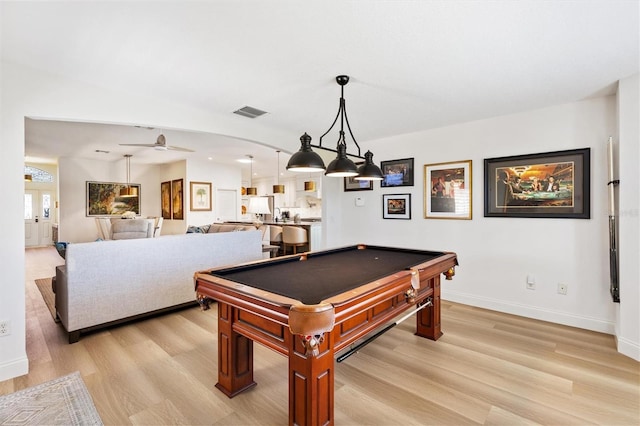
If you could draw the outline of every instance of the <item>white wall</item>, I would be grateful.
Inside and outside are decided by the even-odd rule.
[[[637,170],[640,163],[640,73],[619,82],[618,99],[619,137],[618,143],[619,177],[619,212],[618,216],[619,232],[619,254],[620,300],[616,332],[619,351],[640,361],[640,304],[640,177]]]
[[[330,246],[361,242],[413,248],[456,251],[460,262],[454,281],[444,282],[443,298],[477,306],[614,334],[615,306],[609,295],[607,202],[606,195],[606,140],[616,133],[616,97],[605,97],[585,101],[380,140],[366,146],[376,155],[376,161],[413,157],[415,162],[415,183],[413,187],[382,188],[376,183],[373,191],[341,192],[338,188],[341,183],[325,179],[324,203]],[[591,148],[591,219],[484,218],[483,159],[488,158],[582,148]],[[472,159],[472,220],[423,219],[423,166],[427,164]],[[410,193],[412,197],[412,220],[382,220],[382,194]],[[526,290],[526,274],[535,274],[536,290]],[[568,284],[568,295],[557,295],[557,283]],[[365,207],[354,207],[355,196],[365,197]],[[627,287],[635,286],[637,295],[638,274],[636,269],[634,283],[626,282]],[[637,334],[637,318],[631,326]]]

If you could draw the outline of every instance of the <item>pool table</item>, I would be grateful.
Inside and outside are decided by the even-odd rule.
[[[403,312],[420,307],[416,314],[416,335],[437,341],[442,334],[440,327],[440,275],[444,274],[446,279],[452,279],[457,261],[456,253],[403,249],[360,244],[331,250],[305,253],[260,261],[238,266],[197,272],[194,277],[197,297],[205,310],[212,299],[218,303],[218,380],[216,387],[228,396],[233,397],[256,384],[253,379],[253,340],[289,357],[289,423],[299,425],[334,424],[334,372],[335,356],[392,321]]]

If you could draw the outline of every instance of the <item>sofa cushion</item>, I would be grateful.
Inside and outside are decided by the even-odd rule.
[[[188,226],[186,233],[200,233],[204,234],[208,233],[211,225],[202,225],[200,226]]]
[[[248,225],[229,223],[214,223],[209,226],[207,233],[231,232],[246,231],[254,231],[258,228],[252,225]]]
[[[231,232],[235,231],[236,225],[230,224],[221,224],[215,223],[211,225],[208,231],[208,233],[230,232]]]
[[[128,239],[145,238],[151,238],[153,235],[153,225],[152,221],[145,219],[114,219],[111,219],[112,240]]]

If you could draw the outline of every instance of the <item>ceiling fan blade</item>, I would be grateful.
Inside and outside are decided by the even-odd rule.
[[[160,151],[168,150],[172,150],[184,152],[194,152],[193,150],[185,148],[174,146],[170,146],[166,144],[166,139],[164,135],[160,134],[157,139],[156,143],[152,144],[118,144],[124,146],[129,146],[150,147]]]
[[[120,146],[131,146],[148,147],[154,147],[158,145],[156,144],[122,144],[121,142]]]
[[[170,146],[166,146],[167,149],[172,150],[184,152],[196,152],[190,149],[180,147]]]

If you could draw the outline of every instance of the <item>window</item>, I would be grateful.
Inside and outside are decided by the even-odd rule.
[[[32,182],[46,182],[48,183],[53,182],[53,175],[50,173],[44,170],[30,166],[24,166],[24,174],[27,175],[27,174],[32,176]]]

